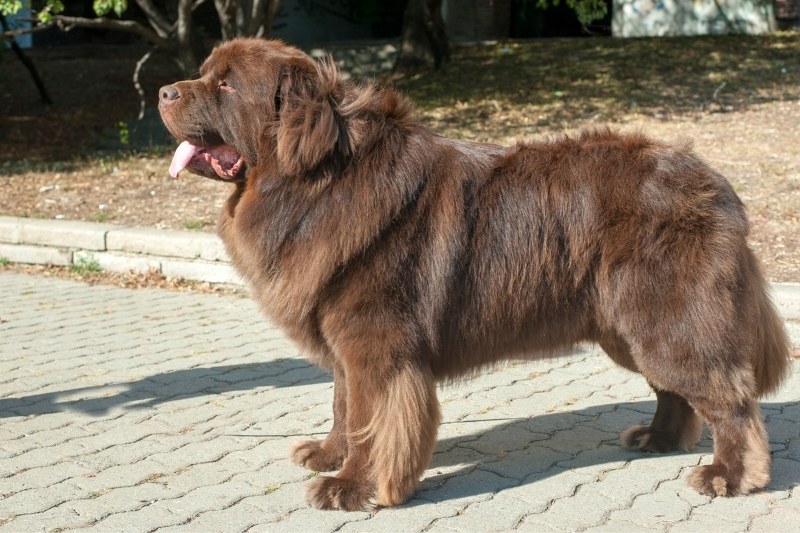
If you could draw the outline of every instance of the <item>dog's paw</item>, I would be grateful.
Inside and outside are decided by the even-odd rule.
[[[638,450],[648,452],[660,453],[672,451],[680,448],[679,438],[674,435],[668,433],[655,430],[648,426],[634,426],[620,433],[620,438],[624,447],[634,450]]]
[[[326,441],[312,440],[309,440],[296,443],[292,448],[291,455],[291,460],[297,464],[314,471],[323,472],[339,470],[344,462],[344,454],[337,450],[331,450],[324,445]]]
[[[357,481],[335,477],[319,476],[310,481],[307,488],[306,498],[309,504],[319,509],[335,509],[349,511],[373,511],[377,506],[375,499],[375,490],[372,485]]]
[[[727,468],[722,465],[703,465],[694,468],[688,478],[688,483],[701,493],[711,497],[720,496],[733,496],[737,494],[736,487],[731,484],[727,474]]]
[[[711,497],[722,496],[734,496],[747,494],[756,489],[763,488],[768,482],[768,478],[759,484],[748,484],[742,482],[741,476],[735,476],[739,479],[734,479],[727,467],[721,464],[714,464],[699,466],[694,468],[688,478],[688,483],[701,493]]]

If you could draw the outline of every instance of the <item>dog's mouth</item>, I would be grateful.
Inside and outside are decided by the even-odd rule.
[[[229,145],[225,144],[204,147],[196,145],[188,141],[182,141],[176,150],[169,168],[169,175],[176,179],[182,170],[186,170],[201,176],[231,181],[240,180],[244,178],[246,167],[243,157]]]

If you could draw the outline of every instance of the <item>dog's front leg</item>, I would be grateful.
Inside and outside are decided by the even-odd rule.
[[[400,504],[410,496],[433,455],[439,421],[439,409],[433,376],[429,367],[418,354],[408,353],[408,339],[397,338],[399,329],[361,339],[350,339],[335,344],[345,348],[336,355],[343,368],[346,387],[347,438],[348,446],[343,468],[335,477],[320,476],[311,481],[308,488],[308,501],[316,507],[326,509],[361,510]]]
[[[342,366],[336,362],[334,369],[333,426],[327,437],[321,441],[317,439],[302,441],[294,445],[290,456],[294,462],[311,470],[319,472],[324,472],[337,470],[342,467],[348,451],[348,446],[346,434],[346,409],[347,389]]]

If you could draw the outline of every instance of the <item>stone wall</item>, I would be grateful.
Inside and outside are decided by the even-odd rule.
[[[667,36],[716,34],[734,33],[759,34],[766,33],[775,29],[775,16],[772,0],[613,0],[612,34],[617,37]]]

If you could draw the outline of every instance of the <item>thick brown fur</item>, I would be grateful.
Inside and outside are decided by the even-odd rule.
[[[746,243],[748,225],[743,206],[729,183],[684,145],[666,145],[643,136],[593,128],[578,135],[505,147],[447,139],[428,131],[413,118],[411,102],[390,88],[344,82],[331,61],[317,62],[281,42],[241,39],[218,46],[201,68],[201,78],[162,89],[161,112],[168,129],[181,141],[231,145],[247,162],[222,215],[219,232],[233,260],[267,315],[285,330],[316,363],[334,373],[334,427],[327,439],[297,444],[293,460],[315,470],[340,470],[335,476],[318,477],[309,484],[309,501],[318,508],[360,509],[401,504],[410,495],[432,456],[440,416],[434,383],[474,373],[484,365],[511,358],[536,358],[555,354],[581,341],[597,341],[620,366],[642,373],[658,394],[658,408],[652,424],[623,432],[625,446],[657,452],[695,446],[703,419],[710,427],[714,442],[714,464],[696,468],[688,481],[709,496],[742,494],[765,487],[769,479],[769,448],[756,397],[776,389],[788,371],[788,339],[770,300],[756,260]]]

